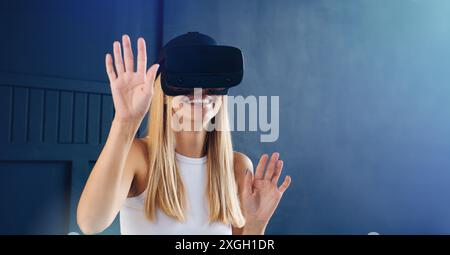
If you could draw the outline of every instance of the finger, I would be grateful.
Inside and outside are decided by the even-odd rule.
[[[265,173],[264,175],[264,179],[269,180],[271,180],[275,169],[276,162],[277,162],[279,157],[279,153],[277,152],[276,152],[272,154],[271,158]]]
[[[277,162],[275,171],[272,177],[272,183],[276,185],[277,184],[282,171],[283,165],[284,162],[282,160],[278,160]]]
[[[116,41],[113,45],[114,51],[114,58],[115,68],[118,76],[124,72],[123,60],[121,51],[121,47],[120,42]]]
[[[290,176],[286,176],[284,180],[284,181],[279,188],[279,190],[281,193],[285,193],[284,192],[289,186],[291,182],[291,178]]]
[[[145,89],[150,92],[153,92],[154,81],[155,81],[157,71],[159,68],[159,64],[153,64],[148,70],[146,76],[146,84]]]
[[[129,36],[127,35],[123,35],[122,38],[123,48],[124,54],[125,70],[128,72],[134,72],[134,67],[133,54],[131,46],[131,42]]]
[[[106,54],[105,61],[106,70],[108,77],[110,81],[111,82],[116,79],[116,74],[114,70],[112,58],[110,54]]]
[[[251,195],[253,193],[252,176],[252,172],[248,169],[246,169],[245,174],[244,180],[243,194],[249,196],[247,195]]]
[[[263,154],[261,157],[259,162],[256,168],[255,175],[255,179],[263,179],[264,172],[264,168],[265,168],[268,157],[268,155],[267,154]]]
[[[143,38],[139,38],[138,41],[138,47],[137,66],[137,72],[141,74],[145,74],[147,63],[147,57],[145,41]]]

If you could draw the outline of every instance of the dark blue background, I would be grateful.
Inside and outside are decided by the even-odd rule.
[[[1,44],[0,73],[0,212],[0,233],[65,233],[78,230],[74,220],[75,207],[86,178],[104,142],[113,113],[110,94],[104,70],[104,53],[111,50],[111,42],[127,32],[133,39],[143,35],[147,40],[150,60],[155,59],[157,48],[173,37],[189,31],[198,31],[209,34],[222,44],[237,46],[243,50],[245,59],[245,76],[242,85],[231,90],[232,95],[280,96],[280,137],[275,143],[260,143],[260,132],[233,132],[234,148],[245,153],[256,163],[262,152],[279,151],[285,163],[285,173],[292,175],[293,182],[272,219],[266,234],[364,234],[374,231],[384,234],[438,234],[450,232],[450,205],[448,201],[450,172],[450,2],[442,0],[412,0],[382,1],[360,0],[336,1],[329,0],[273,1],[210,1],[163,0],[145,1],[53,1],[36,3],[21,1],[2,2],[0,19]],[[118,233],[117,221],[106,233]]]

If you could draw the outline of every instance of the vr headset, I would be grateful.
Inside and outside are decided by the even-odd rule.
[[[243,58],[242,53],[238,48],[229,46],[219,46],[214,39],[206,35],[196,32],[189,32],[171,40],[164,46],[160,52],[158,62],[160,66],[158,72],[161,76],[161,84],[163,92],[168,96],[189,95],[194,93],[194,88],[203,88],[203,93],[215,95],[226,95],[229,88],[236,86],[242,81],[243,75]]]

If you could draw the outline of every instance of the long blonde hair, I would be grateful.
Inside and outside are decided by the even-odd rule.
[[[172,98],[164,95],[161,88],[160,75],[154,82],[154,93],[150,107],[147,132],[149,161],[148,188],[145,204],[145,214],[149,220],[155,220],[155,214],[158,207],[167,215],[180,221],[186,220],[184,211],[187,207],[185,189],[180,175],[175,153],[175,137],[171,125],[172,114],[171,103]],[[206,139],[207,173],[207,183],[205,191],[205,195],[209,204],[209,222],[218,221],[226,224],[230,223],[234,226],[241,227],[245,225],[245,219],[242,213],[234,172],[233,161],[233,151],[227,111],[227,99],[225,95],[219,111],[215,117],[215,122],[227,127],[207,132]]]

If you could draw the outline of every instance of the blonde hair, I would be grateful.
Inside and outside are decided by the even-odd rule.
[[[172,98],[164,95],[161,88],[160,76],[158,76],[154,84],[154,93],[150,107],[147,132],[149,160],[148,189],[145,204],[145,214],[149,220],[155,220],[157,207],[170,217],[182,221],[186,220],[184,211],[187,207],[185,189],[180,175],[175,153],[175,140],[174,132],[171,127],[172,111]],[[241,227],[245,225],[245,219],[242,213],[233,166],[233,151],[227,111],[227,99],[223,96],[222,105],[215,118],[215,122],[226,127],[207,132],[206,139],[207,173],[207,183],[205,191],[205,195],[209,204],[209,222],[218,221],[226,224],[230,223],[234,226]]]

